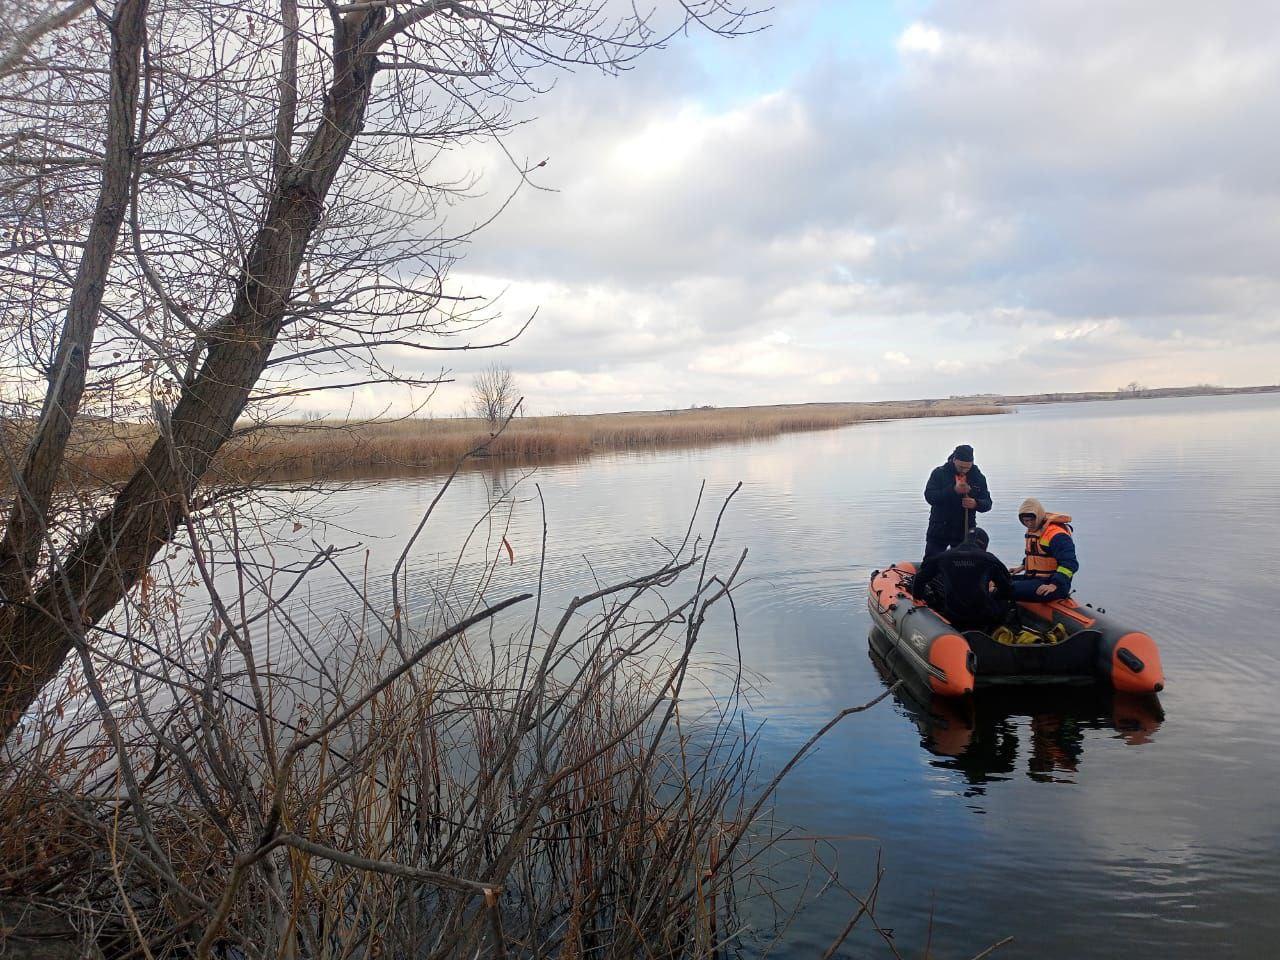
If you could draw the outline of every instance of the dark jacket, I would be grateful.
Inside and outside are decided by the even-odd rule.
[[[986,512],[992,509],[992,501],[986,479],[976,464],[970,470],[965,477],[971,488],[969,495],[976,501],[976,510],[968,511],[968,531],[965,526],[965,510],[962,505],[962,495],[955,492],[956,472],[950,459],[932,471],[924,492],[925,499],[932,506],[927,532],[927,539],[952,544],[959,544],[976,524],[974,516],[975,512]]]
[[[988,627],[1003,620],[1012,605],[1012,585],[1009,571],[997,557],[973,543],[967,542],[924,560],[913,581],[912,595],[927,602],[950,620],[960,630]]]

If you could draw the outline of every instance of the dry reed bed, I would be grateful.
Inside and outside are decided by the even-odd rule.
[[[486,457],[519,463],[562,462],[602,453],[696,446],[764,438],[794,432],[830,429],[873,420],[1007,413],[1005,406],[948,400],[898,403],[824,404],[574,416],[517,418],[487,447]],[[348,424],[286,423],[256,430],[228,445],[219,458],[220,471],[229,478],[264,477],[283,479],[358,474],[361,470],[432,469],[451,464],[491,437],[489,424],[475,419],[413,420]],[[128,477],[152,437],[146,430],[130,425],[117,436],[79,445],[75,466],[87,476],[110,481]]]
[[[167,566],[115,619],[128,635],[95,634],[60,691],[51,692],[7,748],[0,774],[0,898],[56,912],[84,956],[145,957],[473,957],[711,958],[735,951],[744,890],[770,888],[755,859],[773,841],[754,832],[776,779],[753,786],[753,736],[742,721],[740,664],[721,663],[720,693],[693,697],[706,676],[694,656],[709,617],[736,631],[737,620],[724,611],[746,554],[715,571],[706,567],[719,519],[707,540],[687,533],[664,561],[552,611],[528,593],[487,598],[471,587],[415,610],[394,586],[389,601],[376,601],[359,581],[359,560],[352,562],[350,598],[303,628],[292,577],[248,579],[218,601],[209,571],[240,557],[236,527],[203,528],[186,565]],[[214,605],[203,622],[179,624],[166,597],[202,581]],[[329,547],[314,559],[337,569],[344,560]]]

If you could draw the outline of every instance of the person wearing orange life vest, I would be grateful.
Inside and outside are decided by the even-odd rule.
[[[1073,578],[1079,568],[1069,516],[1048,512],[1036,498],[1027,498],[1020,507],[1018,517],[1026,529],[1024,565],[1011,569],[1014,600],[1043,602],[1066,598],[1071,592]]]

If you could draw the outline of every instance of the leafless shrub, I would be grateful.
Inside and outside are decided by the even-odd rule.
[[[501,364],[493,363],[474,376],[472,383],[472,408],[476,417],[486,422],[492,430],[513,414],[519,399],[515,379],[509,367]]]
[[[716,543],[686,533],[654,567],[576,597],[552,620],[538,588],[491,601],[471,583],[416,610],[397,578],[422,526],[409,538],[388,590],[379,592],[347,573],[340,552],[320,547],[292,577],[265,570],[245,547],[241,527],[213,530],[214,515],[185,517],[186,552],[151,584],[160,603],[129,603],[112,618],[118,642],[77,645],[79,666],[9,742],[0,802],[6,825],[0,847],[0,897],[53,904],[108,955],[293,957],[368,956],[711,956],[736,941],[741,894],[765,837],[755,833],[776,782],[753,788],[753,737],[741,717],[742,667],[730,660],[709,686],[711,662],[697,653],[704,626],[730,601],[746,554],[717,576],[709,563]],[[349,602],[311,621],[289,598],[322,566],[349,584]],[[184,581],[208,596],[213,612],[193,620],[173,598]]]

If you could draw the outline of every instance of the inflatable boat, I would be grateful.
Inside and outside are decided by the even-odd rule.
[[[1018,603],[1018,635],[1005,634],[1008,641],[1028,640],[1032,642],[1002,642],[983,630],[957,630],[937,611],[910,595],[910,582],[917,568],[911,563],[900,563],[872,573],[867,599],[872,619],[894,651],[895,666],[911,673],[937,696],[963,697],[982,685],[1103,682],[1127,694],[1153,694],[1163,690],[1164,678],[1157,645],[1148,634],[1127,627],[1106,616],[1105,611],[1067,599],[1043,603]]]

